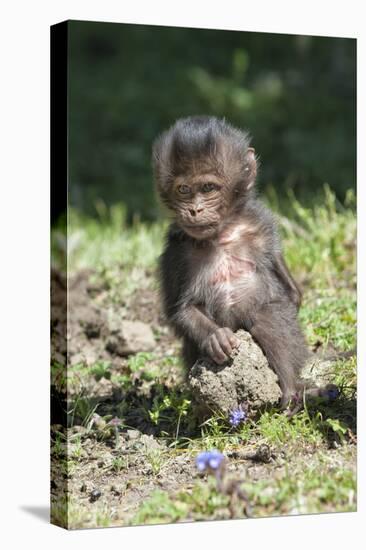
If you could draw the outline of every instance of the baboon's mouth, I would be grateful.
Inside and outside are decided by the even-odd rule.
[[[206,224],[184,225],[184,229],[186,233],[194,238],[201,239],[207,238],[216,234],[217,225],[210,223],[212,224]]]

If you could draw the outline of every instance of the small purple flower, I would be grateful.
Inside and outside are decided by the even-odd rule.
[[[247,419],[247,413],[243,410],[241,406],[238,407],[240,408],[235,409],[230,412],[229,419],[230,424],[234,427],[240,426],[238,425],[243,422]]]
[[[219,451],[213,450],[208,458],[208,467],[214,470],[217,470],[222,462],[224,458],[223,453],[222,455]]]
[[[224,459],[224,455],[215,449],[211,451],[206,451],[202,452],[198,455],[196,459],[196,464],[197,468],[201,473],[207,469],[212,470],[218,470]]]
[[[120,426],[121,424],[121,420],[117,417],[112,418],[109,422],[109,425],[116,427]]]
[[[207,466],[209,457],[211,452],[205,451],[199,454],[196,459],[196,465],[199,471],[201,471],[201,472],[205,470]]]

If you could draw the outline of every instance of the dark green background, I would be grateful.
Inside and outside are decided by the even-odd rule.
[[[264,192],[273,185],[280,199],[292,188],[301,200],[314,202],[324,183],[328,183],[342,202],[346,190],[355,187],[355,112],[356,40],[350,39],[165,27],[76,21],[69,23],[69,153],[70,184],[69,195],[73,205],[86,213],[95,213],[95,206],[101,200],[108,205],[119,201],[126,204],[130,218],[135,215],[154,220],[158,212],[153,190],[150,161],[151,144],[155,136],[179,117],[195,114],[208,114],[226,118],[234,124],[249,130],[253,138],[252,142],[261,160],[259,184]]]

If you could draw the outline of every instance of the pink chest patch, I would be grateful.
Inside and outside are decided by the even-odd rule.
[[[217,262],[210,283],[214,285],[226,283],[234,283],[241,279],[246,278],[253,274],[256,269],[256,263],[247,258],[243,258],[230,254],[226,254]]]

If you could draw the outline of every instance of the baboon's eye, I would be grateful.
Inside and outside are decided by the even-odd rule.
[[[208,193],[212,191],[217,187],[214,183],[208,182],[206,183],[204,183],[202,187],[202,192],[204,193]]]
[[[190,187],[188,185],[182,184],[183,185],[179,185],[177,189],[180,194],[186,194],[190,193]]]

